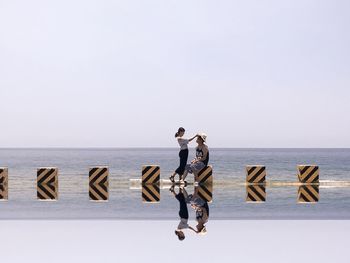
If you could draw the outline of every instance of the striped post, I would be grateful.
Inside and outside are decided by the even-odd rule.
[[[6,167],[0,167],[0,200],[8,200],[8,168]]]
[[[160,182],[160,167],[156,165],[144,165],[142,168],[142,184],[159,184]]]
[[[142,184],[142,201],[145,203],[156,203],[160,202],[160,188],[158,184]]]
[[[142,201],[145,203],[156,203],[160,202],[160,167],[157,165],[146,165],[142,166]]]
[[[195,186],[194,189],[195,194],[197,195],[203,200],[210,203],[211,201],[212,203],[213,193],[213,185],[211,184],[200,184],[202,185]]]
[[[247,172],[246,181],[248,183],[265,183],[266,179],[266,167],[261,165],[247,165],[246,168],[246,174]]]
[[[265,185],[261,184],[255,184],[253,185],[247,185],[246,188],[246,202],[265,202],[266,200],[266,190]]]
[[[212,174],[213,174],[212,166],[210,165],[209,165],[205,167],[196,175],[195,176],[195,181],[199,183],[197,184],[212,184],[213,182],[213,178]]]
[[[108,191],[109,183],[108,177],[109,175],[109,171],[108,167],[91,167],[89,171],[89,196],[90,200],[95,201],[108,201],[109,195]]]
[[[54,167],[44,167],[37,169],[37,196],[38,200],[57,200],[58,198],[58,169]]]
[[[317,203],[319,200],[319,186],[317,185],[300,185],[298,189],[298,203]]]
[[[304,183],[319,183],[319,167],[316,165],[298,165],[297,169],[298,171],[298,178],[299,182]]]

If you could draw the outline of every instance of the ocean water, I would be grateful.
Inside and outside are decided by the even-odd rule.
[[[130,186],[130,179],[139,179],[141,175],[141,165],[146,164],[158,164],[161,168],[161,178],[166,180],[178,164],[178,149],[172,148],[130,149],[110,149],[0,149],[0,167],[4,166],[9,168],[9,200],[0,202],[0,219],[131,219],[176,220],[178,216],[178,202],[169,191],[167,187],[161,189],[161,199],[159,203],[151,204],[142,202],[141,188]],[[210,163],[213,167],[214,184],[213,189],[213,200],[209,203],[210,211],[210,219],[350,219],[350,189],[349,184],[323,185],[319,186],[319,202],[310,204],[302,204],[297,202],[298,186],[290,186],[275,185],[266,187],[266,202],[260,203],[246,203],[245,170],[245,165],[252,164],[261,164],[267,166],[267,180],[277,182],[297,182],[296,169],[297,164],[317,164],[320,168],[320,181],[350,181],[350,149],[210,149],[211,156]],[[59,171],[59,196],[58,201],[48,202],[36,200],[36,169],[43,166],[58,167]],[[88,194],[88,172],[90,166],[103,165],[109,166],[110,176],[110,198],[108,202],[90,202]],[[188,193],[194,192],[194,187],[189,185],[186,189]],[[193,157],[195,151],[191,149],[189,160]],[[189,181],[194,180],[189,176]]]

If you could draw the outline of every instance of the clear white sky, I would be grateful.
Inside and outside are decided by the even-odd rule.
[[[207,132],[209,147],[350,147],[350,88],[350,1],[291,0],[261,1],[203,1],[163,1],[115,1],[87,0],[33,1],[0,0],[0,147],[80,147],[177,146],[173,137],[178,126],[184,126],[190,134],[201,131]]]

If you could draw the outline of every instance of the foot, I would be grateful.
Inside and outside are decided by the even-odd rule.
[[[186,188],[187,184],[187,181],[184,181],[182,178],[179,182],[179,183],[181,186],[185,186]]]
[[[175,175],[171,175],[169,178],[172,183],[174,183],[175,182],[174,177],[175,179]]]

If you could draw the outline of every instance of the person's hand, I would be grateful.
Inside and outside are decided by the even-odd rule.
[[[198,231],[192,227],[190,226],[188,226],[188,228],[196,233],[198,233]]]

